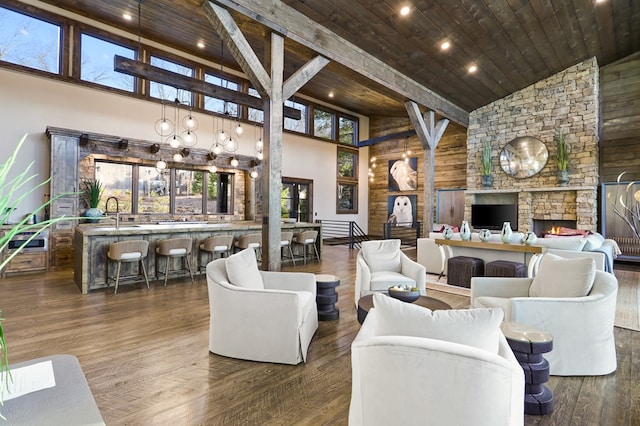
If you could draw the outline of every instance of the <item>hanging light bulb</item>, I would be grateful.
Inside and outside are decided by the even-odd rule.
[[[183,142],[185,146],[191,147],[197,144],[197,137],[196,133],[195,133],[190,130],[186,130],[186,131],[182,133],[181,137]]]
[[[182,143],[181,138],[177,135],[175,134],[169,138],[168,141],[169,145],[173,148],[177,148],[176,149],[180,147]]]
[[[250,177],[254,179],[258,177],[259,174],[257,170],[253,169],[250,173]]]
[[[263,152],[259,152],[256,154],[256,158],[261,161],[264,159],[264,155]]]
[[[183,119],[183,124],[186,129],[192,132],[196,130],[198,126],[198,122],[194,116],[193,117],[192,113],[190,109],[188,113]]]
[[[234,152],[238,149],[238,144],[237,140],[231,137],[229,137],[225,140],[224,144],[224,149],[230,152]]]
[[[217,142],[215,142],[213,148],[212,147],[212,152],[217,155],[221,154],[223,150],[223,148],[221,144]]]
[[[240,123],[238,123],[235,129],[235,132],[238,137],[240,137],[243,133],[244,129],[242,127]]]
[[[256,142],[256,149],[261,150],[263,149],[264,145],[262,138],[259,138]]]
[[[160,171],[164,171],[166,169],[167,165],[167,163],[166,162],[162,160],[158,160],[156,163],[156,169]]]
[[[210,165],[208,169],[210,173],[216,173],[218,169],[217,166],[213,165]]]
[[[183,161],[183,157],[181,153],[174,153],[172,159],[173,157],[173,161],[177,162],[181,162]]]
[[[218,139],[220,142],[224,142],[227,138],[227,135],[224,129],[222,129],[218,131],[217,135]]]
[[[230,165],[235,168],[236,166],[237,168],[239,164],[239,160],[234,157],[232,157],[230,161]]]

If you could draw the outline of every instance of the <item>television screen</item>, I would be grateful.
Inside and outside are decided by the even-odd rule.
[[[481,229],[500,230],[504,222],[510,222],[512,230],[517,231],[518,213],[517,205],[505,204],[473,204],[471,212],[471,223],[473,228],[477,230]]]

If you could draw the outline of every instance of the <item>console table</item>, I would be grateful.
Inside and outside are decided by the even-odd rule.
[[[440,248],[443,261],[439,278],[444,275],[446,260],[454,256],[451,247],[460,247],[484,250],[502,251],[522,253],[523,255],[524,264],[528,266],[528,276],[532,277],[537,264],[540,259],[542,254],[546,253],[547,248],[543,246],[507,243],[487,242],[467,240],[468,241],[458,240],[436,239],[435,242]]]

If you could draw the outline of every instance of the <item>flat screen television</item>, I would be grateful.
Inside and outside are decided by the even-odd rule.
[[[497,230],[501,230],[504,222],[510,222],[511,227],[515,232],[517,229],[518,215],[518,209],[517,205],[511,204],[473,204],[471,207],[471,225],[476,230],[482,229]]]

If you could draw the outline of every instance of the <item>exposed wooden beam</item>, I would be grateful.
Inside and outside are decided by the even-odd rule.
[[[287,99],[294,95],[298,90],[329,63],[329,59],[322,56],[318,56],[307,63],[288,78],[284,84],[283,93],[283,98]]]
[[[469,121],[469,113],[431,90],[387,65],[375,57],[322,26],[280,1],[276,0],[213,0],[217,4],[245,15],[284,35],[292,40],[317,52],[322,55],[347,67],[364,76],[449,119],[466,127]]]
[[[416,134],[416,130],[407,130],[409,131],[400,132],[373,138],[357,142],[357,147],[370,146],[382,142],[393,139],[400,139],[410,137]]]
[[[114,70],[120,72],[137,77],[146,79],[181,89],[199,93],[209,96],[244,105],[261,110],[263,107],[263,100],[259,98],[240,92],[225,88],[200,80],[195,79],[184,75],[153,66],[149,64],[115,55],[114,60]],[[301,119],[301,111],[294,108],[284,106],[284,117],[298,120]]]

